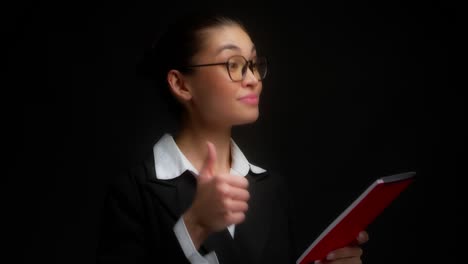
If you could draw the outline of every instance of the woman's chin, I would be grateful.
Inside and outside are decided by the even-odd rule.
[[[259,114],[257,110],[255,113],[251,113],[250,115],[242,116],[244,117],[236,122],[236,125],[242,125],[249,124],[253,123],[257,121],[259,117]]]

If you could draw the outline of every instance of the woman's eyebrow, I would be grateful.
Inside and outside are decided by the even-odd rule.
[[[241,49],[241,48],[233,44],[227,44],[225,45],[224,45],[217,49],[216,55],[217,54],[218,54],[227,49],[229,50],[233,50],[240,51]],[[255,45],[252,45],[251,53],[254,53],[252,52],[256,51]]]
[[[217,53],[215,54],[218,54],[227,49],[228,50],[235,50],[240,51],[241,49],[237,46],[233,44],[227,44],[225,45],[224,45],[217,49]]]

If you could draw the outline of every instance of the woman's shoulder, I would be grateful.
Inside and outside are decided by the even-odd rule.
[[[153,154],[149,153],[139,160],[130,164],[121,167],[116,171],[112,175],[109,184],[111,188],[125,189],[131,186],[135,186],[140,185],[145,182],[150,177],[151,171],[154,171],[154,161]]]

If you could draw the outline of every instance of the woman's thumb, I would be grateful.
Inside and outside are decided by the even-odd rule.
[[[217,157],[216,150],[214,144],[208,141],[207,140],[207,145],[208,151],[206,157],[199,175],[199,180],[206,180],[211,179],[215,172],[215,166]]]

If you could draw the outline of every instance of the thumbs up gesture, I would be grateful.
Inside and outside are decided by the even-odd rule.
[[[244,177],[234,176],[230,174],[218,174],[215,170],[216,158],[217,160],[216,149],[212,143],[207,142],[208,152],[207,156],[197,178],[197,188],[193,203],[183,216],[185,224],[194,244],[197,249],[210,234],[221,230],[232,224],[238,224],[244,221],[248,205],[249,194],[248,189],[248,180]]]

